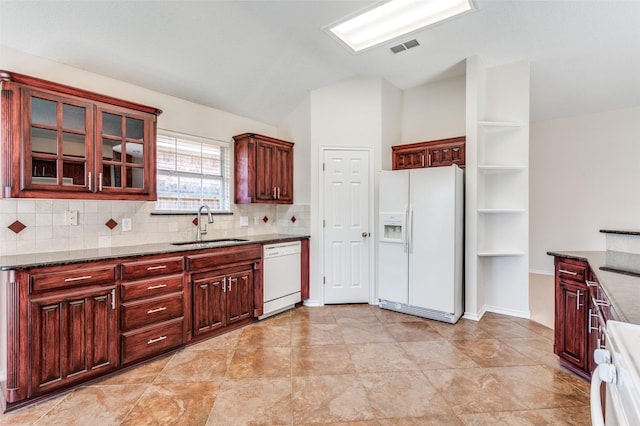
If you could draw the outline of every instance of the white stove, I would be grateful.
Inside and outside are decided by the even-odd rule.
[[[606,349],[599,349],[595,351],[594,357],[598,365],[592,374],[591,391],[591,414],[593,426],[631,426],[640,425],[640,325],[611,321],[606,322]],[[602,382],[606,383],[606,401],[604,411],[601,402],[600,388]]]

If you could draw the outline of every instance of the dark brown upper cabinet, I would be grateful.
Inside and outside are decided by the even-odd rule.
[[[158,109],[7,71],[0,71],[1,98],[0,103],[2,137],[0,179],[3,197],[156,200],[155,170],[156,156],[155,143],[157,116],[162,112]]]
[[[255,203],[288,204],[293,204],[293,147],[294,143],[265,136],[251,133],[247,133],[234,136],[235,146],[235,204]]]
[[[466,136],[428,141],[402,145],[397,145],[392,147],[392,170],[398,170],[431,167],[447,166],[452,164],[456,164],[463,168],[465,164],[465,150]]]

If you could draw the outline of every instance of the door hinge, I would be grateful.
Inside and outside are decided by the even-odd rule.
[[[323,161],[322,169],[324,173],[325,170],[325,163]]]
[[[327,277],[323,276],[323,285],[326,284],[326,278]]]
[[[325,228],[326,224],[325,225],[325,221],[323,218],[323,228]]]

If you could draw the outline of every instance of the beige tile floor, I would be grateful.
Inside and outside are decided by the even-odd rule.
[[[302,307],[192,346],[120,374],[72,391],[40,404],[0,416],[0,424],[23,425],[293,425],[324,424],[364,426],[373,425],[590,425],[588,383],[559,367],[552,351],[552,330],[532,321],[488,313],[480,322],[461,320],[455,325],[426,320],[365,305],[341,305],[316,308]]]

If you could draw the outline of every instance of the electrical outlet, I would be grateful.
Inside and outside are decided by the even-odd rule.
[[[73,226],[78,225],[78,211],[76,210],[68,210],[70,211],[66,211],[64,219],[65,223],[65,225],[69,225]]]
[[[254,224],[257,225],[259,224],[259,216],[254,216]]]
[[[241,227],[248,226],[248,216],[240,216],[240,225]]]
[[[130,218],[122,218],[122,231],[124,232],[128,232],[132,230],[132,219]]]

